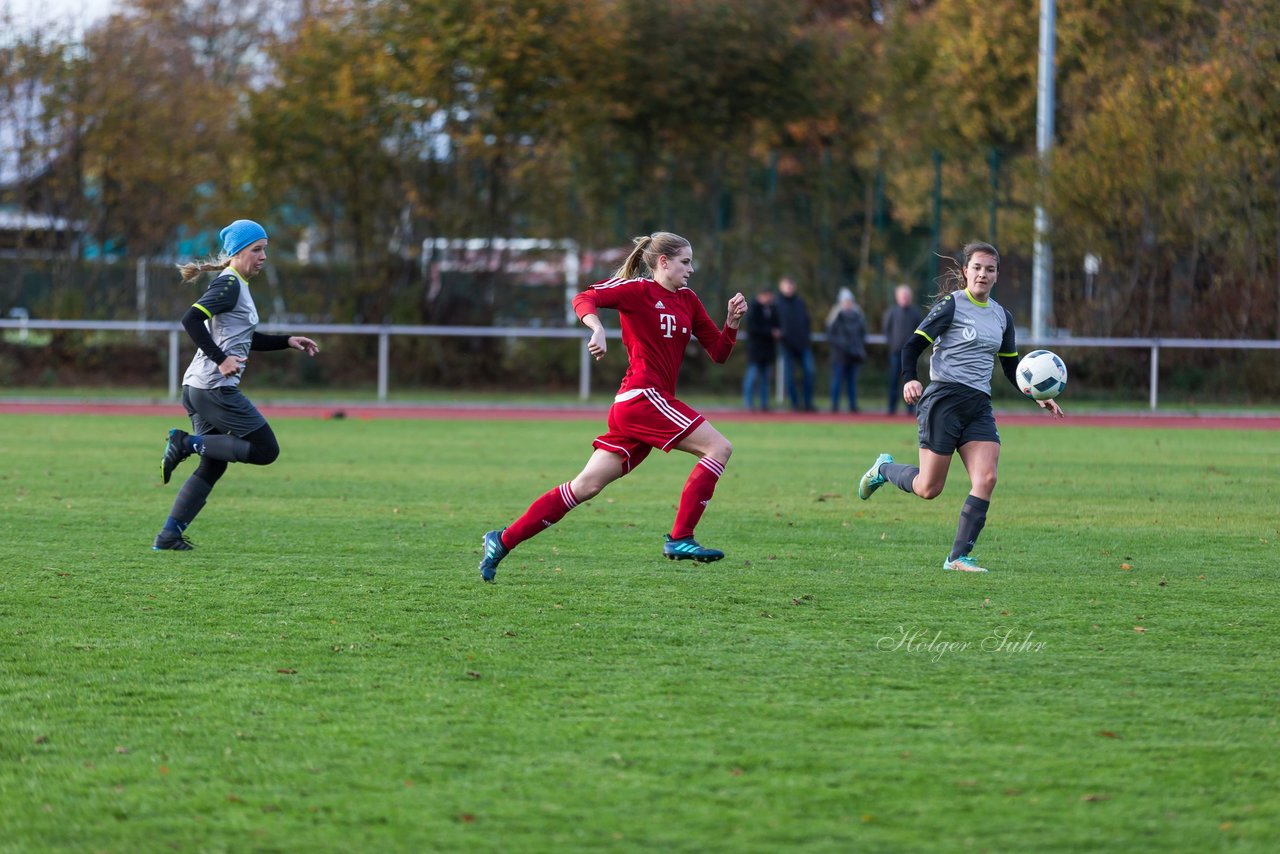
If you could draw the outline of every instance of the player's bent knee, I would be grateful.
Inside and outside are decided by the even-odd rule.
[[[941,495],[943,488],[942,484],[923,483],[916,481],[913,485],[913,491],[920,497],[926,500],[931,500]]]
[[[272,464],[278,459],[280,451],[279,445],[275,443],[252,445],[246,462],[250,464],[264,466]]]
[[[570,481],[570,488],[578,502],[582,502],[591,499],[600,493],[607,484],[599,481],[588,479]]]

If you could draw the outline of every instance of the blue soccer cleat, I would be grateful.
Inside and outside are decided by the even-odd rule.
[[[502,542],[501,535],[502,531],[494,530],[486,533],[482,539],[483,557],[480,563],[479,567],[483,580],[487,582],[494,582],[498,564],[509,554],[509,550]]]
[[[867,500],[882,485],[886,482],[886,478],[880,473],[881,467],[885,464],[894,462],[893,458],[887,453],[882,453],[862,477],[858,486],[858,495],[860,499]]]
[[[702,547],[692,536],[673,540],[668,533],[663,548],[663,553],[669,560],[693,560],[699,562],[712,562],[720,560],[725,556],[723,551]]]

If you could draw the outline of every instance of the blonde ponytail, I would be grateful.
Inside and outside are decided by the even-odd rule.
[[[198,277],[200,273],[224,270],[230,263],[230,257],[221,254],[214,258],[203,261],[195,261],[177,265],[183,283],[189,283]]]
[[[614,274],[615,278],[632,279],[647,271],[652,276],[656,270],[660,256],[674,257],[681,252],[690,248],[691,244],[684,238],[676,234],[668,232],[656,232],[650,235],[633,238],[634,247],[624,262]]]

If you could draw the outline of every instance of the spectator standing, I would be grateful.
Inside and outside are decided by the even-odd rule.
[[[761,289],[749,305],[746,318],[748,362],[743,382],[744,407],[750,410],[756,409],[755,403],[758,393],[759,411],[769,411],[768,398],[777,356],[777,341],[781,334],[779,317],[773,294],[769,289]]]
[[[911,338],[924,317],[923,313],[914,303],[913,289],[905,284],[899,284],[895,289],[895,304],[885,311],[882,320],[882,331],[885,336],[888,349],[888,371],[887,380],[888,402],[887,411],[890,416],[895,414],[903,383],[902,374],[902,349]],[[906,413],[914,416],[915,409],[913,404],[906,404]]]
[[[811,344],[811,320],[805,301],[797,292],[797,287],[793,279],[785,276],[779,280],[777,304],[780,324],[784,375],[788,396],[794,411],[816,412],[813,402],[815,367]],[[798,389],[795,376],[797,369],[802,373],[802,384]]]
[[[832,370],[831,389],[831,412],[839,413],[842,386],[848,400],[851,413],[858,413],[857,380],[860,367],[866,356],[866,338],[867,326],[864,314],[849,288],[841,288],[837,301],[829,314],[826,328],[831,355]]]

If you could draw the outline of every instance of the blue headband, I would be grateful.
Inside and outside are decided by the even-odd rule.
[[[267,239],[267,234],[263,227],[252,220],[241,219],[233,222],[220,231],[219,236],[223,243],[223,254],[229,257],[235,255],[243,249],[258,240]]]

